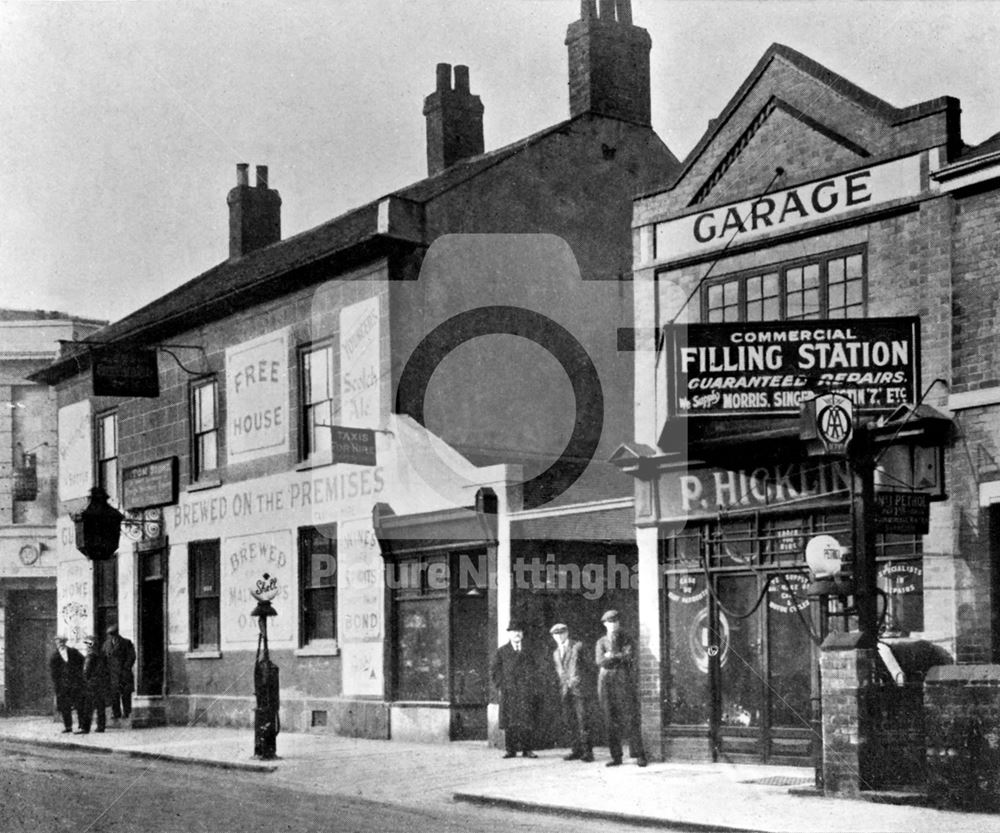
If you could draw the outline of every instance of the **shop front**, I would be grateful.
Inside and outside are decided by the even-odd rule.
[[[810,596],[811,575],[806,560],[806,544],[817,535],[833,536],[844,549],[846,571],[852,568],[852,542],[849,473],[846,464],[802,459],[734,471],[693,461],[681,467],[665,462],[655,477],[639,481],[640,505],[652,510],[637,520],[657,532],[660,580],[661,690],[662,747],[665,757],[812,766],[821,749],[819,654],[821,643],[830,632],[857,629],[850,598]],[[880,592],[880,623],[883,633],[907,634],[922,629],[922,556],[919,536],[881,534],[875,542]]]

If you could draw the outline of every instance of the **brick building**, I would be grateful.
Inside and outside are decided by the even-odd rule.
[[[637,622],[631,480],[606,462],[631,425],[632,358],[618,342],[618,329],[632,325],[630,198],[670,180],[678,162],[650,128],[649,35],[632,23],[629,0],[589,2],[568,31],[570,119],[501,149],[484,151],[481,100],[471,92],[468,67],[438,64],[436,88],[426,99],[428,177],[289,239],[280,239],[280,198],[261,166],[254,186],[243,164],[230,195],[230,259],[95,335],[103,356],[156,349],[156,398],[95,396],[92,355],[83,347],[34,376],[55,386],[60,413],[61,492],[58,602],[77,611],[80,631],[115,623],[135,639],[139,654],[136,720],[252,722],[252,666],[258,638],[250,591],[263,572],[278,578],[277,616],[269,623],[271,655],[281,670],[281,722],[287,730],[327,726],[341,733],[375,737],[438,739],[488,736],[487,663],[511,616],[525,620],[529,644],[542,655],[549,650],[548,626],[558,617],[592,639],[605,606],[618,605],[633,628]],[[103,488],[126,515],[116,557],[91,563],[72,546],[71,515],[86,506],[92,485]],[[339,429],[372,430],[377,459],[342,461],[357,437]],[[617,563],[626,580],[611,585],[602,574],[581,585],[582,568]]]
[[[59,353],[59,339],[71,340],[89,335],[105,323],[72,317],[60,312],[1,309],[0,314],[0,506],[0,709],[11,712],[45,712],[52,708],[46,661],[57,626],[56,593],[56,526],[57,508],[56,401],[55,392],[43,385],[25,380],[27,375],[48,365]]]
[[[688,157],[671,187],[638,198],[634,208],[636,363],[635,434],[615,457],[635,477],[641,625],[644,643],[643,726],[649,745],[669,757],[819,763],[829,791],[920,782],[939,759],[970,761],[962,738],[924,736],[921,697],[939,711],[940,697],[973,697],[961,681],[991,681],[998,650],[996,561],[1000,555],[1000,381],[995,360],[1000,342],[996,231],[1000,206],[996,137],[974,148],[962,143],[959,101],[945,96],[898,109],[783,45],[770,47]],[[809,456],[800,427],[800,403],[818,393],[846,394],[860,426],[889,421],[894,442],[930,424],[944,431],[944,500],[931,495],[926,535],[882,520],[858,539],[857,480],[844,459]],[[858,540],[869,540],[877,586],[878,646],[831,635],[860,627],[850,608],[860,595],[830,596],[825,608],[811,595],[806,543],[823,533],[837,539],[848,575],[865,569]],[[876,456],[875,492],[920,493],[936,478],[936,457],[915,445]],[[859,705],[859,691],[879,697],[887,684],[917,692],[906,717],[884,725]],[[954,706],[943,733],[967,731]],[[996,689],[978,687],[976,696],[992,704]],[[881,769],[858,767],[883,755]]]

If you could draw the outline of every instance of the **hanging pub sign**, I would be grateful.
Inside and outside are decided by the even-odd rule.
[[[370,429],[335,426],[331,426],[331,454],[333,463],[344,463],[369,466],[376,466],[376,458],[375,431]]]
[[[889,534],[918,535],[927,534],[929,527],[929,508],[930,496],[927,492],[891,491],[876,491],[872,512],[874,525],[877,532]]]
[[[126,468],[122,471],[122,498],[123,508],[130,510],[156,506],[171,505],[177,502],[178,485],[177,470],[177,457],[176,456]]]
[[[124,348],[106,348],[99,349],[94,352],[92,367],[93,396],[101,396],[155,398],[159,396],[159,382],[156,349]]]
[[[919,396],[919,319],[915,317],[846,319],[669,325],[665,327],[668,404],[672,417],[798,416],[803,403],[820,393],[834,392],[849,399],[857,412],[891,410]]]

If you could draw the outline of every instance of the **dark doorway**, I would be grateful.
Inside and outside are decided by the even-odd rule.
[[[139,553],[138,632],[138,694],[155,696],[164,694],[165,670],[165,550]]]
[[[13,590],[7,593],[6,633],[6,667],[7,707],[9,711],[24,714],[47,714],[53,710],[53,693],[48,673],[48,658],[56,632],[57,610],[56,590]]]

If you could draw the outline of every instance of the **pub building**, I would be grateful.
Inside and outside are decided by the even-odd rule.
[[[428,177],[288,239],[281,239],[280,197],[260,165],[253,185],[243,163],[229,197],[229,258],[67,351],[35,378],[55,387],[59,407],[60,509],[57,549],[59,627],[72,633],[101,632],[112,621],[137,643],[136,723],[253,725],[253,663],[260,636],[252,592],[265,573],[278,584],[267,626],[271,659],[278,667],[282,731],[325,730],[356,736],[413,740],[498,739],[487,668],[512,616],[526,622],[526,648],[547,656],[551,623],[565,621],[588,642],[601,636],[600,615],[611,605],[637,630],[638,601],[631,479],[607,461],[632,423],[632,355],[619,347],[619,328],[631,326],[631,197],[669,181],[678,162],[650,127],[649,34],[632,22],[630,2],[585,2],[567,32],[570,118],[503,148],[484,150],[482,100],[471,91],[469,67],[438,64],[435,89],[425,100]],[[85,509],[109,520],[116,537],[104,548],[81,517]]]
[[[635,434],[613,457],[634,479],[643,657],[642,712],[646,744],[669,758],[815,765],[826,791],[933,784],[948,753],[966,742],[935,735],[934,726],[958,726],[980,707],[958,702],[947,681],[997,678],[997,562],[1000,557],[1000,410],[997,219],[1000,145],[996,137],[972,148],[961,141],[959,101],[945,96],[898,109],[785,45],[771,46],[686,159],[670,187],[641,195],[634,203]],[[805,402],[838,393],[856,443],[826,450]],[[810,540],[831,535],[843,561],[834,586],[819,594],[805,554]],[[838,697],[838,691],[890,692],[911,698],[890,716]],[[864,463],[874,463],[872,492],[862,493]],[[875,610],[868,635],[858,613]],[[866,458],[861,437],[874,444]]]

